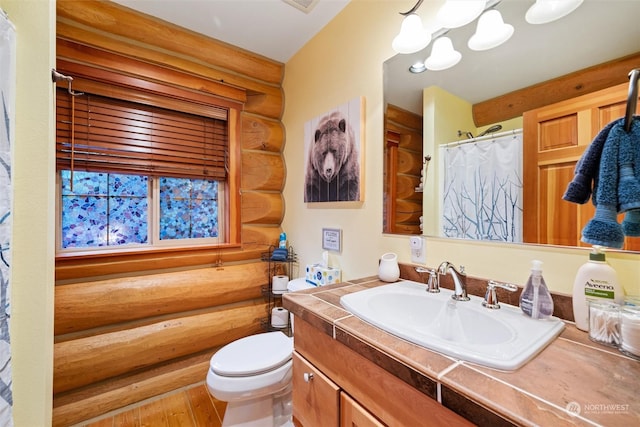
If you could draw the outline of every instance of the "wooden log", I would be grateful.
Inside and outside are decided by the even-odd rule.
[[[217,306],[259,298],[261,294],[261,286],[268,284],[268,265],[263,262],[154,274],[132,278],[128,277],[69,284],[55,286],[55,302],[54,333],[58,335],[90,329],[101,326],[174,313]]]
[[[95,417],[180,388],[194,384],[201,383],[205,380],[211,357],[218,348],[208,351],[145,371],[128,375],[108,381],[87,386],[82,389],[56,395],[53,400],[52,426],[59,427],[73,425]]]
[[[62,19],[79,24],[94,31],[130,39],[147,47],[151,46],[160,51],[176,52],[182,56],[193,57],[215,68],[226,68],[236,73],[278,85],[282,82],[284,70],[283,64],[191,31],[154,17],[130,9],[112,2],[84,2],[73,0],[57,0],[56,7],[58,22]]]
[[[402,134],[399,143],[399,148],[408,150],[416,152],[419,158],[423,150],[423,143],[422,134],[415,131],[407,131]]]
[[[477,127],[484,126],[521,116],[524,112],[617,85],[628,81],[628,74],[631,69],[640,68],[640,52],[628,56],[597,65],[519,90],[473,105],[472,112],[474,122]]]
[[[393,123],[398,125],[404,128],[416,130],[421,134],[423,127],[423,118],[422,116],[388,103],[386,113],[386,120]]]
[[[417,224],[419,223],[419,218],[422,214],[422,201],[407,200],[403,200],[399,199],[396,202],[397,209],[396,212],[396,224],[411,222]]]
[[[416,193],[415,188],[420,184],[420,177],[415,175],[410,175],[398,174],[396,177],[396,199],[408,199],[416,201],[422,204],[422,193]]]
[[[281,121],[266,118],[243,112],[241,116],[242,133],[241,137],[242,141],[242,148],[252,150],[261,150],[273,152],[281,152],[283,147],[284,139],[284,129]]]
[[[398,157],[396,173],[400,174],[404,174],[420,176],[420,172],[422,168],[423,163],[420,154],[415,152],[402,149],[399,148],[397,153]]]
[[[145,251],[103,255],[89,255],[84,257],[58,256],[56,260],[56,282],[60,282],[82,278],[86,280],[88,278],[116,274],[139,273],[144,271],[177,268],[182,269],[193,266],[208,266],[236,262],[243,262],[260,259],[260,250],[253,250],[245,248],[228,249],[223,245],[219,247],[214,247],[178,249],[158,252],[154,251]]]
[[[64,392],[161,363],[222,345],[237,337],[251,333],[260,322],[267,317],[267,303],[259,301],[201,314],[180,317],[134,328],[77,339],[54,344],[54,370],[53,389],[54,393]]]
[[[243,150],[242,155],[242,165],[241,188],[243,190],[282,191],[284,185],[285,173],[284,160],[282,154],[266,152]]]
[[[278,226],[282,221],[284,213],[284,201],[281,193],[271,193],[244,191],[242,194],[242,219],[244,224],[269,224]]]
[[[413,234],[417,235],[422,234],[422,230],[420,230],[419,225],[420,224],[412,224],[396,223],[398,224],[394,224],[394,233],[403,234]]]
[[[282,231],[279,225],[242,225],[242,235],[243,249],[248,250],[253,249],[265,252],[268,250],[270,245],[276,245],[279,240],[279,236]]]

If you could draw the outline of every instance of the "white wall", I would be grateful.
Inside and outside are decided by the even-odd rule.
[[[0,0],[0,4],[17,28],[17,46],[16,137],[14,149],[13,175],[14,191],[12,254],[11,301],[12,312],[10,326],[12,354],[14,413],[14,426],[51,426],[53,359],[53,301],[54,279],[54,185],[55,164],[54,159],[53,85],[51,81],[51,70],[55,65],[55,0]]]
[[[385,252],[392,251],[398,253],[401,262],[410,262],[408,238],[382,234],[383,108],[383,86],[382,63],[394,54],[391,48],[391,41],[399,29],[402,17],[397,13],[410,8],[412,4],[394,1],[353,0],[346,8],[286,64],[284,81],[285,101],[284,123],[286,128],[285,158],[287,167],[287,178],[284,191],[286,208],[283,226],[290,242],[299,254],[301,271],[305,264],[321,260],[321,228],[326,227],[343,229],[343,253],[330,253],[331,265],[342,268],[344,280],[377,274],[377,259]],[[336,203],[304,204],[303,199],[304,163],[304,123],[334,107],[360,96],[366,97],[365,172],[365,198],[363,203]],[[544,263],[544,277],[552,290],[571,294],[576,269],[588,259],[587,250],[524,245],[476,243],[427,238],[427,265],[435,266],[444,260],[465,265],[469,275],[524,284],[528,276],[531,259],[541,259]],[[640,294],[640,254],[610,252],[607,258],[617,271],[628,294]],[[419,11],[424,21],[431,20],[441,1],[424,2]]]

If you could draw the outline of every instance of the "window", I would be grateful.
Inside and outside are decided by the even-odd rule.
[[[92,172],[77,172],[72,174],[70,170],[62,170],[60,174],[61,188],[61,249],[79,248],[114,247],[129,245],[149,245],[158,246],[168,241],[175,242],[180,240],[197,239],[206,244],[219,243],[221,224],[218,213],[221,205],[218,200],[220,195],[218,182],[209,180],[165,177],[155,179],[148,176]]]
[[[224,194],[227,177],[228,135],[226,110],[220,108],[213,117],[200,116],[91,94],[82,95],[76,99],[63,90],[57,90],[57,166],[59,173],[59,250],[130,248],[136,246],[162,247],[218,244],[224,242],[225,204]]]

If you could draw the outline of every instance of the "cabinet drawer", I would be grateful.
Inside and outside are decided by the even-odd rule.
[[[294,351],[293,356],[293,414],[296,420],[304,427],[339,427],[340,391],[339,387],[307,361]]]
[[[385,427],[385,425],[378,420],[370,413],[347,394],[341,391],[340,401],[341,413],[341,427]]]

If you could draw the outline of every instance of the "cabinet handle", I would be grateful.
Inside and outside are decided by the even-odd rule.
[[[305,372],[303,375],[304,381],[308,383],[309,382],[312,380],[313,380],[314,376],[313,373],[309,373]]]

